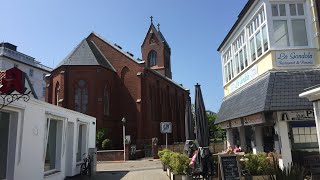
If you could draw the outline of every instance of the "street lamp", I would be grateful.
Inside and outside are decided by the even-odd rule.
[[[125,148],[126,150],[125,143],[125,126],[126,120],[124,116],[121,121],[122,121],[123,125],[123,141],[124,155],[123,155],[124,157],[124,161],[127,159],[125,158],[126,156]]]

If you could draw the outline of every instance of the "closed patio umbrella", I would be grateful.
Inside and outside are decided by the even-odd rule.
[[[194,136],[194,123],[193,116],[191,110],[191,99],[189,95],[186,100],[185,115],[185,129],[186,141],[184,149],[185,152],[190,158],[192,154],[191,150],[192,152],[191,146],[193,145],[193,141],[195,137]]]
[[[194,140],[194,123],[193,116],[191,110],[191,100],[189,96],[187,98],[185,112],[185,128],[186,140]]]
[[[209,176],[210,172],[213,173],[213,166],[211,154],[209,148],[209,129],[207,116],[201,91],[200,86],[201,85],[197,84],[195,86],[195,110],[196,132],[196,138],[199,146],[198,150],[197,163],[202,175],[205,178]]]

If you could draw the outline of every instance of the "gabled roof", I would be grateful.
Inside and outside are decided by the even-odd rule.
[[[130,55],[126,52],[124,51],[114,44],[105,39],[101,36],[98,34],[94,32],[92,32],[88,37],[92,35],[96,36],[97,37],[112,47],[121,53],[126,56],[131,60],[135,62],[135,63],[142,64],[145,62],[143,61],[139,61],[135,59]]]
[[[64,60],[60,62],[56,68],[57,68],[64,65],[71,66],[83,66],[81,65],[90,66],[95,66],[99,65],[104,67],[115,72],[117,71],[115,69],[95,44],[94,42],[87,40],[89,39],[85,39],[81,41],[81,42]]]
[[[162,31],[158,31],[160,37],[163,43],[170,49],[170,47],[166,40],[165,39],[162,33],[160,32]]]
[[[299,94],[305,91],[306,88],[319,84],[320,84],[320,70],[304,70],[296,71],[282,71],[268,72],[242,87],[241,88],[224,99],[220,108],[216,122],[219,123],[238,118],[261,112],[276,111],[299,110],[313,109],[312,102],[310,102],[304,98],[299,98]]]
[[[141,46],[143,46],[145,43],[147,39],[149,33],[151,32],[155,34],[159,40],[163,43],[170,49],[170,47],[166,40],[160,30],[159,32],[155,27],[153,23],[151,23],[146,35],[143,42]]]

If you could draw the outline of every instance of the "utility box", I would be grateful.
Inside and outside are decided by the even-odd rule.
[[[89,148],[89,155],[91,159],[91,174],[93,177],[96,173],[97,161],[97,148]]]

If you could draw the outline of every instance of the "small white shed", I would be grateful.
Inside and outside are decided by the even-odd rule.
[[[27,103],[21,99],[12,103],[0,110],[0,180],[4,179],[9,180],[38,180],[42,179],[51,180],[61,180],[68,176],[73,176],[79,174],[80,170],[80,165],[84,156],[83,154],[88,153],[88,148],[95,148],[96,118],[70,110],[49,104],[39,100],[32,98]],[[2,103],[2,98],[0,98],[0,103]]]

